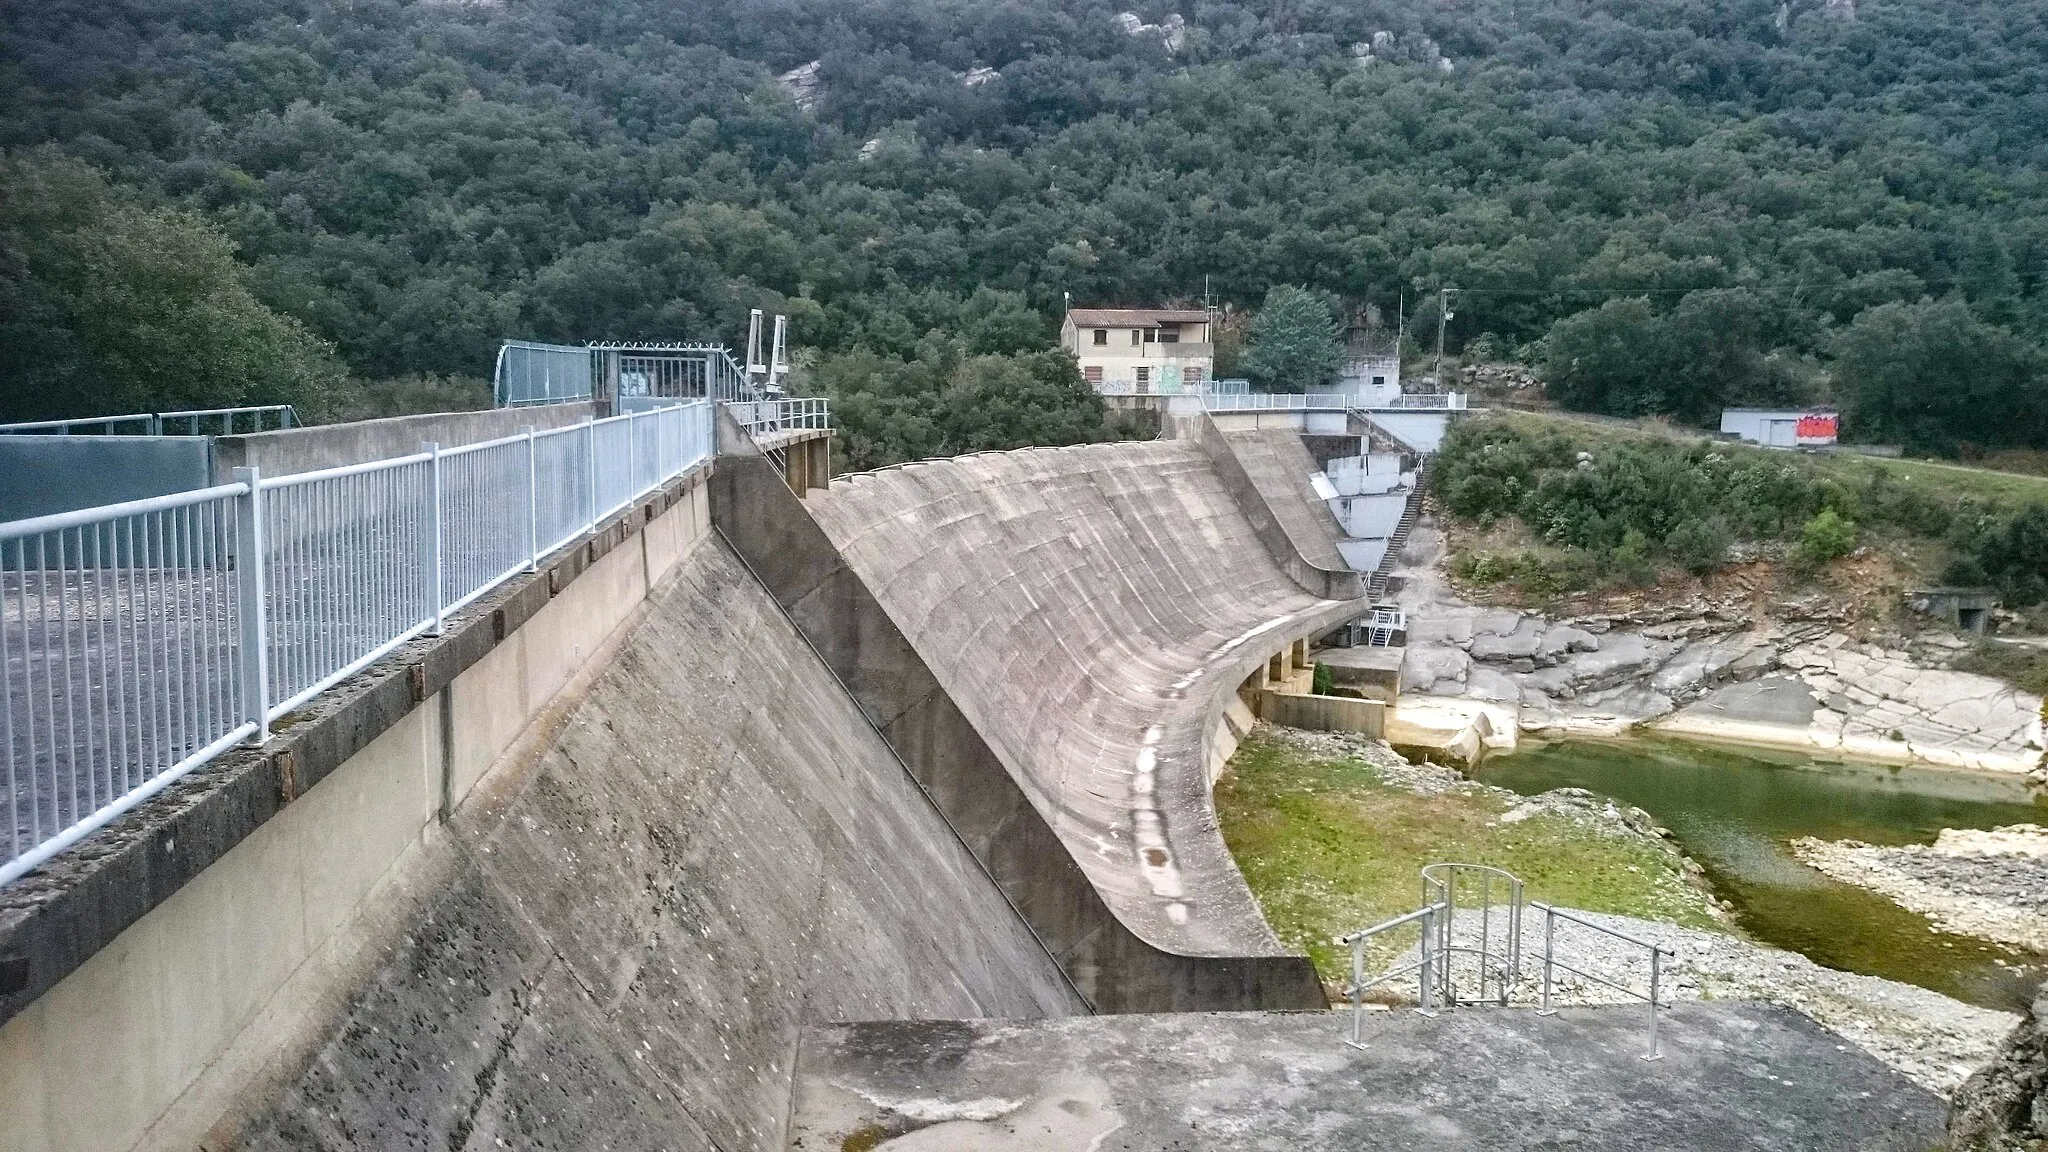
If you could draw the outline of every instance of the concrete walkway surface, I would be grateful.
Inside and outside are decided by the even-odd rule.
[[[1644,1061],[1645,1008],[1575,1008],[1545,1018],[1528,1009],[1464,1008],[1428,1019],[1406,1009],[1367,1014],[1364,1052],[1345,1046],[1350,1016],[1341,1012],[1154,1015],[1023,1021],[894,1022],[813,1027],[802,1042],[790,1149],[811,1152],[861,1147],[898,1152],[968,1148],[991,1152],[1266,1149],[1290,1152],[1483,1149],[1718,1150],[1926,1149],[1941,1137],[1945,1103],[1801,1015],[1752,1002],[1683,1003],[1663,1015],[1664,1059]]]

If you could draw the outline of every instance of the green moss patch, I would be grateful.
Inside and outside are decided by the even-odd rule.
[[[1282,943],[1310,954],[1325,980],[1334,983],[1348,976],[1348,953],[1333,938],[1421,906],[1420,867],[1439,860],[1489,864],[1523,877],[1529,899],[1703,927],[1719,927],[1705,893],[1687,881],[1681,856],[1664,841],[1627,831],[1595,816],[1549,812],[1503,821],[1521,800],[1507,791],[1467,781],[1434,795],[1396,782],[1366,760],[1308,748],[1283,731],[1262,726],[1241,744],[1215,794],[1223,835]],[[1386,946],[1386,954],[1413,943],[1410,933]]]

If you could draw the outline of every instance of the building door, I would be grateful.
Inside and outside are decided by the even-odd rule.
[[[1764,445],[1778,447],[1793,447],[1796,442],[1797,420],[1788,420],[1772,419],[1764,421]]]

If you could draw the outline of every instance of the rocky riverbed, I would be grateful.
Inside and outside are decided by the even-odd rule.
[[[1950,829],[1942,831],[1933,845],[1877,846],[1851,840],[1834,842],[1803,838],[1793,843],[1798,859],[1838,880],[1873,890],[1927,917],[1943,930],[2038,952],[2048,952],[2048,828],[2024,824],[1990,830]]]
[[[1440,570],[1443,535],[1428,519],[1418,525],[1396,571],[1408,626],[1395,727],[1407,721],[1415,743],[1511,748],[1517,733],[1610,734],[1649,722],[1674,734],[1825,752],[1869,760],[2039,774],[2043,763],[2042,699],[1994,679],[1939,668],[1938,638],[1893,647],[1857,641],[1844,631],[1840,611],[1818,597],[1781,601],[1762,614],[1747,600],[1697,601],[1628,613],[1599,614],[1552,620],[1532,611],[1469,604],[1449,589]]]

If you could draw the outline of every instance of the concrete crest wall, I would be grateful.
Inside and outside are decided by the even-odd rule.
[[[214,438],[216,483],[228,483],[235,467],[255,465],[266,476],[286,475],[414,454],[428,440],[450,448],[505,437],[528,425],[543,430],[580,423],[592,417],[594,405],[583,402],[464,412],[422,414]]]
[[[211,482],[210,442],[204,437],[0,435],[0,523],[206,487]]]

